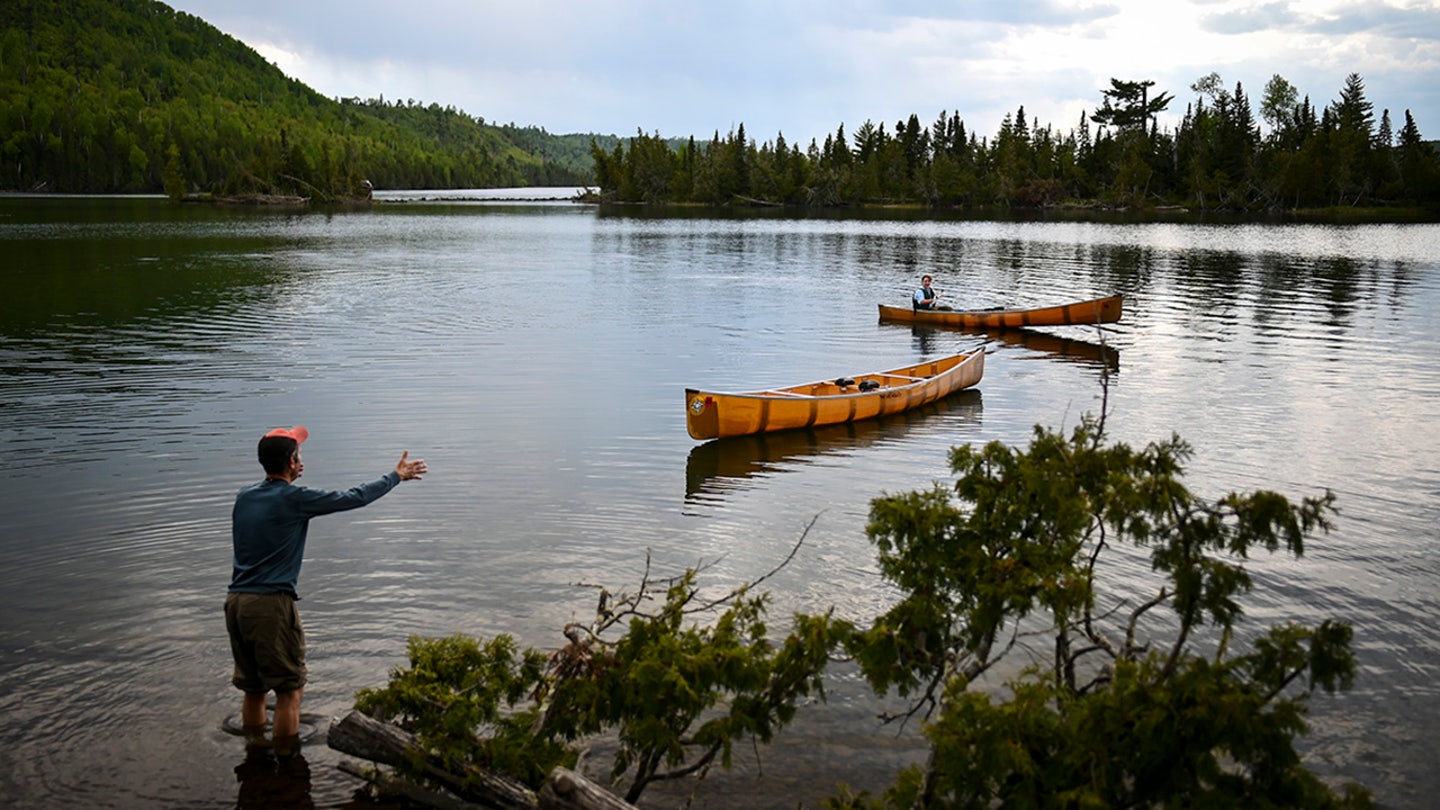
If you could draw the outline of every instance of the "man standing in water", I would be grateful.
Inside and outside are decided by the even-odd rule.
[[[294,485],[304,470],[300,446],[310,435],[303,426],[269,431],[258,443],[258,458],[267,475],[264,481],[244,488],[237,494],[232,516],[233,574],[225,604],[225,618],[235,664],[233,683],[244,692],[241,719],[247,736],[262,735],[266,719],[266,693],[276,693],[273,733],[276,754],[287,755],[298,749],[300,706],[307,677],[304,634],[295,602],[299,599],[296,589],[305,548],[309,520],[316,516],[363,507],[383,496],[404,480],[418,480],[429,470],[423,460],[410,461],[406,450],[392,473],[346,491],[317,490]]]

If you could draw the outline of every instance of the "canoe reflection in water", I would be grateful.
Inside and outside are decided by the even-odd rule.
[[[736,488],[736,482],[749,478],[787,471],[829,454],[899,441],[912,429],[944,417],[978,425],[982,412],[982,392],[978,389],[967,389],[935,402],[896,414],[817,428],[799,429],[715,439],[694,447],[688,455],[686,473],[686,500],[704,500]]]
[[[1105,367],[1112,373],[1119,372],[1119,350],[1105,343],[1071,338],[1027,328],[989,329],[966,329],[929,325],[912,325],[911,329],[916,351],[924,353],[944,352],[948,341],[952,341],[957,333],[986,335],[990,340],[988,345],[995,349],[1006,347],[1019,347],[1043,354],[1058,360]]]

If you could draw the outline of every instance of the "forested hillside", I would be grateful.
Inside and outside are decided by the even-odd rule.
[[[0,13],[0,189],[69,192],[191,192],[297,194],[322,200],[355,194],[366,179],[379,188],[456,188],[586,184],[591,181],[590,135],[550,136],[542,130],[495,127],[451,107],[354,99],[329,99],[284,75],[252,49],[196,17],[151,0],[3,0]]]
[[[1440,207],[1440,170],[1435,141],[1424,141],[1411,112],[1376,111],[1366,98],[1362,77],[1351,74],[1335,100],[1318,112],[1309,98],[1277,74],[1267,84],[1258,107],[1264,130],[1242,85],[1228,89],[1214,73],[1197,79],[1177,130],[1160,129],[1156,118],[1176,100],[1171,93],[1152,90],[1153,82],[1113,80],[1092,111],[1067,131],[1028,117],[1022,104],[991,137],[978,136],[957,114],[942,113],[927,127],[913,114],[892,128],[867,120],[848,135],[844,123],[821,144],[787,144],[782,136],[760,145],[747,137],[743,125],[726,136],[673,148],[670,142],[639,132],[625,144],[593,148],[601,194],[622,201],[761,202],[819,206],[905,203],[964,208],[1033,208],[1067,205],[1121,207],[1183,206],[1199,210],[1267,212],[1312,208],[1401,207],[1428,218]]]

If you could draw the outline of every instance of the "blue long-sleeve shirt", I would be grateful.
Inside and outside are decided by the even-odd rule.
[[[309,520],[316,516],[358,508],[373,502],[392,490],[400,481],[399,474],[392,471],[379,479],[344,491],[321,490],[298,486],[280,479],[269,479],[241,489],[237,495],[232,518],[234,560],[230,592],[257,593],[286,593],[295,595],[305,548]]]

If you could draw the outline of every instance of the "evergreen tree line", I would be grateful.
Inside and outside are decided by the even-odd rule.
[[[1283,77],[1275,75],[1266,86],[1259,112],[1268,126],[1263,132],[1241,83],[1230,92],[1213,72],[1191,85],[1196,94],[1175,131],[1159,128],[1157,117],[1174,99],[1167,93],[1150,96],[1154,81],[1112,81],[1099,106],[1066,134],[1029,118],[1022,107],[1004,119],[994,138],[980,138],[954,113],[942,112],[928,128],[913,114],[890,130],[868,120],[848,136],[843,124],[821,144],[813,140],[804,151],[783,137],[758,145],[747,138],[743,123],[728,135],[697,144],[694,137],[674,148],[665,139],[641,133],[612,148],[592,144],[596,182],[605,198],[624,202],[767,203],[807,206],[908,203],[935,206],[1026,208],[1069,204],[1138,207],[1176,205],[1208,210],[1268,211],[1331,206],[1440,205],[1440,165],[1435,142],[1425,142],[1408,109],[1398,133],[1387,109],[1377,123],[1360,75],[1350,74],[1339,97],[1320,112]]]
[[[544,132],[513,139],[518,130],[491,126],[452,107],[375,99],[329,99],[287,76],[252,49],[199,19],[154,0],[10,0],[0,5],[0,189],[103,193],[167,192],[176,197],[190,192],[295,194],[321,199],[359,194],[366,180],[383,188],[450,188],[585,184],[590,170],[585,137],[552,160],[531,151]]]

